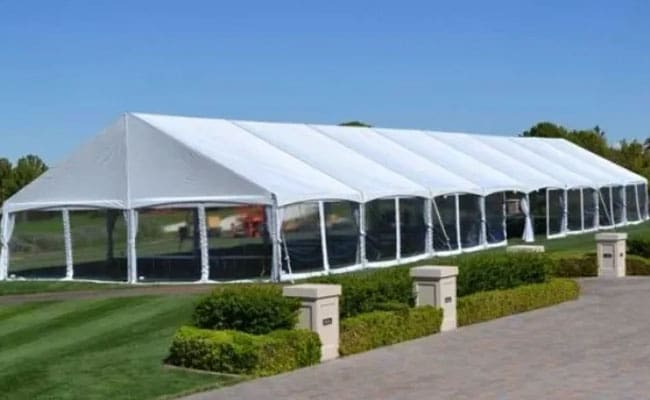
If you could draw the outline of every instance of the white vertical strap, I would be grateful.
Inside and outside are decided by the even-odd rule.
[[[275,222],[276,217],[275,206],[267,206],[264,208],[265,212],[266,229],[271,243],[272,255],[270,276],[272,281],[276,282],[280,281],[279,272],[281,268],[281,250],[276,233]]]
[[[125,218],[127,225],[127,265],[128,283],[138,283],[137,262],[137,257],[136,244],[138,229],[138,212],[132,209],[125,211]]]
[[[647,184],[642,184],[642,189],[644,192],[644,198],[643,211],[644,219],[647,219],[648,217],[648,209],[649,201],[648,197]]]
[[[426,227],[425,247],[425,251],[428,255],[432,255],[434,251],[433,248],[433,214],[432,198],[424,199],[425,204],[424,211],[424,215]]]
[[[563,198],[562,209],[561,232],[565,236],[568,231],[568,190],[566,189],[565,188],[562,194]]]
[[[550,235],[550,231],[549,216],[549,191],[548,188],[545,192],[546,202],[546,227],[547,239]]]
[[[366,243],[366,203],[360,203],[359,206],[359,256],[359,260],[363,268],[367,267]]]
[[[401,222],[400,207],[400,203],[399,198],[395,198],[395,218],[396,240],[396,260],[399,262],[401,259]]]
[[[9,260],[9,245],[15,224],[15,214],[11,213],[3,212],[0,224],[0,280],[6,280],[8,276]]]
[[[627,193],[626,186],[622,186],[620,190],[620,195],[623,207],[622,208],[622,218],[621,223],[623,224],[627,223]]]
[[[207,228],[207,222],[206,209],[204,205],[200,205],[198,208],[199,240],[201,259],[201,275],[200,282],[207,282],[209,279],[210,266],[209,251],[208,235]]]
[[[609,190],[610,195],[609,198],[610,202],[609,206],[610,212],[609,210],[610,219],[610,223],[613,227],[614,226],[616,225],[615,221],[614,208],[614,199],[613,201],[614,196],[613,187],[611,186],[610,185]]]
[[[581,229],[582,233],[585,229],[584,218],[584,195],[583,188],[581,188],[580,191],[580,205],[581,225]]]
[[[455,194],[455,202],[456,232],[458,247],[459,250],[462,250],[461,230],[460,217],[460,209],[459,194]]]
[[[507,214],[506,201],[507,197],[505,192],[503,192],[502,197],[502,225],[503,237],[506,242],[507,242],[508,238],[507,231]]]
[[[322,251],[323,265],[324,269],[328,274],[330,269],[327,244],[326,219],[324,201],[319,201],[318,205],[320,224],[320,231]]]
[[[64,246],[65,250],[66,270],[66,274],[65,279],[69,280],[73,279],[74,273],[73,267],[74,265],[72,247],[72,239],[70,219],[69,210],[67,209],[62,210],[62,215],[64,235]]]
[[[479,207],[481,214],[481,220],[480,245],[486,247],[488,243],[487,236],[486,213],[486,196],[479,196]]]
[[[641,221],[643,220],[643,216],[641,212],[641,208],[639,198],[639,189],[640,185],[635,185],[635,198],[637,213],[637,221]]]
[[[600,211],[600,193],[599,189],[597,189],[592,192],[593,201],[595,205],[594,214],[593,218],[594,218],[593,224],[594,228],[598,229],[600,226],[600,219],[599,215]]]
[[[524,229],[522,238],[524,242],[531,243],[529,242],[534,242],[534,231],[533,227],[531,213],[532,215],[529,193],[525,193],[524,198],[521,199],[520,204],[521,209],[524,213],[525,219]]]

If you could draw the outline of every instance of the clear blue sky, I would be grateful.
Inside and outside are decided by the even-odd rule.
[[[539,120],[552,120],[576,129],[600,125],[612,139],[650,137],[650,2],[644,1],[300,1],[64,1],[0,0],[0,154],[12,158],[30,152],[54,163],[126,111],[301,122],[335,123],[356,118],[376,125],[516,135]]]

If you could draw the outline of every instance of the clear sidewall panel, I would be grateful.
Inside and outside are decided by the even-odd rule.
[[[395,199],[380,199],[366,203],[366,255],[368,262],[392,260],[396,259],[396,216]]]
[[[598,194],[595,189],[587,188],[583,188],[583,202],[584,224],[584,229],[587,230],[596,228],[598,215],[597,214],[597,204],[596,202]]]
[[[243,205],[230,207],[206,207],[206,225],[208,241],[209,265],[209,279],[216,281],[227,281],[247,279],[269,279],[272,267],[272,243],[267,226],[265,207],[260,205]]]
[[[482,220],[480,202],[481,196],[470,194],[459,195],[459,212],[461,239],[462,248],[472,248],[481,245],[481,233],[482,227],[481,218]]]
[[[359,204],[347,201],[324,203],[326,229],[326,238],[328,258],[329,265],[331,269],[341,268],[355,265],[360,263],[359,242],[360,233],[359,220]]]
[[[625,204],[624,198],[625,194],[625,190],[624,186],[614,186],[612,189],[612,198],[613,204],[614,220],[615,224],[620,224],[624,222]]]
[[[283,214],[282,233],[284,242],[283,255],[283,270],[295,273],[300,273],[320,271],[324,269],[321,237],[319,207],[317,202],[309,202],[290,205],[283,208]]]
[[[546,189],[542,189],[529,194],[530,205],[530,212],[533,225],[533,230],[535,235],[547,235],[547,214]]]
[[[582,221],[581,198],[581,189],[569,189],[567,194],[568,200],[568,230],[572,232],[580,232],[582,229]]]
[[[640,217],[638,212],[638,208],[636,191],[636,185],[629,185],[625,187],[626,199],[626,213],[627,221],[634,222],[639,221]]]
[[[647,219],[648,218],[647,195],[647,185],[645,184],[640,184],[638,185],[637,186],[637,193],[639,201],[639,207],[641,211],[641,215],[643,219]]]
[[[426,245],[426,235],[427,231],[425,211],[425,203],[428,199],[418,198],[400,198],[399,202],[400,216],[400,229],[401,251],[401,256],[406,257],[424,254]]]
[[[557,235],[562,233],[562,222],[564,211],[564,191],[560,190],[548,189],[548,196],[548,234],[551,235]]]
[[[8,278],[47,279],[58,279],[66,277],[66,268],[65,245],[62,211],[30,211],[17,213],[15,217],[15,228],[9,244],[10,256],[8,274]]]
[[[505,197],[505,193],[501,192],[489,195],[485,197],[486,228],[487,240],[488,244],[493,244],[500,243],[506,240],[504,228],[505,220],[504,207]]]
[[[611,193],[609,187],[599,188],[599,222],[600,226],[609,226],[613,225],[612,217],[611,198]]]
[[[434,250],[438,252],[454,251],[458,249],[456,214],[456,206],[455,195],[448,195],[444,196],[438,196],[434,198],[433,207],[433,234]]]
[[[114,281],[127,281],[127,259],[126,254],[127,230],[122,210],[101,210],[75,211],[71,210],[69,214],[74,266],[74,278],[78,279]]]
[[[143,282],[170,281],[185,282],[198,281],[201,277],[201,256],[198,217],[198,208],[161,208],[159,209],[146,209],[138,210],[138,231],[136,244],[137,254],[138,281]]]

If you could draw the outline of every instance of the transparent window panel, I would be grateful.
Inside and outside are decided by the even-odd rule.
[[[394,260],[396,257],[396,233],[395,226],[396,220],[395,199],[381,199],[372,201],[366,204],[366,255],[369,262],[388,260]]]
[[[70,211],[70,221],[74,266],[74,277],[80,279],[116,281],[127,281],[126,234],[126,227],[122,211],[116,210],[93,210],[91,211]]]
[[[623,218],[625,210],[625,203],[623,199],[625,188],[622,186],[616,186],[612,188],[614,216],[614,220],[617,225],[623,222]]]
[[[582,231],[582,222],[581,199],[581,189],[569,189],[568,192],[568,231]]]
[[[562,221],[564,210],[564,191],[560,190],[548,190],[548,232],[550,235],[562,233]]]
[[[60,211],[30,211],[16,214],[15,221],[15,226],[12,238],[9,244],[10,250],[10,257],[8,273],[9,278],[44,278],[51,279],[64,278],[66,274],[65,243],[62,215]]]
[[[643,219],[647,219],[648,217],[647,200],[647,186],[644,184],[640,184],[638,185],[637,186],[637,190],[639,202],[639,207],[641,211],[641,215]]]
[[[588,188],[584,188],[583,191],[583,200],[584,204],[583,208],[584,216],[584,227],[587,231],[587,229],[591,229],[596,227],[596,210],[597,204],[595,200],[596,190]]]
[[[206,220],[208,235],[209,251],[209,280],[265,279],[270,278],[272,266],[272,242],[268,233],[265,206],[247,206],[210,208],[206,208]]]
[[[454,195],[440,196],[434,198],[433,217],[434,233],[433,237],[434,241],[434,251],[450,251],[458,249],[456,217],[456,204]]]
[[[529,194],[530,206],[530,210],[534,233],[536,235],[547,235],[547,221],[546,210],[547,206],[546,201],[546,190],[542,189]]]
[[[360,234],[358,221],[359,215],[359,204],[352,202],[328,202],[324,203],[326,227],[326,234],[329,265],[331,269],[342,268],[360,263],[359,252],[359,240]]]
[[[319,212],[318,203],[302,203],[291,205],[284,208],[284,218],[282,226],[282,230],[286,249],[282,250],[287,252],[290,260],[290,268],[293,273],[316,271],[324,270],[323,262]],[[285,271],[289,268],[286,257],[282,257]]]
[[[508,238],[516,238],[518,239],[522,237],[525,225],[525,216],[521,207],[521,202],[524,197],[525,199],[525,194],[518,192],[511,192],[504,192],[506,205],[505,207],[506,215],[506,232]],[[488,230],[488,240],[490,234]]]
[[[609,186],[604,188],[600,188],[599,193],[599,222],[600,226],[609,226],[613,225],[613,222],[610,218],[612,217],[611,200],[610,190]]]
[[[137,251],[138,281],[198,281],[201,276],[201,257],[198,227],[198,211],[194,209],[163,208],[139,210],[139,225],[136,245]]]
[[[504,209],[504,205],[505,193],[501,192],[502,193],[496,193],[486,196],[485,201],[486,224],[487,243],[492,244],[499,243],[505,240],[504,224],[505,220]]]
[[[639,221],[640,218],[638,212],[636,194],[636,185],[629,185],[625,187],[626,199],[626,212],[628,221]]]
[[[400,226],[401,248],[401,256],[405,257],[417,255],[425,253],[426,239],[426,232],[427,230],[425,218],[425,199],[419,198],[402,198],[399,200],[400,206]]]
[[[461,243],[463,248],[468,248],[475,247],[480,245],[481,231],[481,222],[480,195],[464,194],[459,196],[460,225],[461,235]]]

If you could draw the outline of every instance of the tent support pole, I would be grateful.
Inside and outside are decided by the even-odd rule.
[[[593,218],[594,218],[594,228],[599,229],[600,227],[600,215],[599,217],[600,211],[600,189],[598,188],[596,189],[595,189],[592,195],[593,200],[595,205],[595,214]]]
[[[433,200],[432,198],[428,198],[423,201],[425,201],[425,205],[424,209],[425,215],[424,215],[426,227],[425,246],[425,252],[430,256],[432,256],[434,252],[433,247],[433,203],[432,205]]]
[[[400,200],[397,196],[394,201],[395,201],[395,218],[396,240],[396,259],[399,264],[401,261],[401,225],[400,204]]]
[[[134,284],[138,282],[137,261],[137,256],[136,243],[138,227],[138,214],[136,210],[130,209],[125,212],[125,217],[127,224],[127,267],[128,283]]]
[[[460,213],[460,202],[459,198],[460,196],[459,194],[455,194],[455,198],[456,228],[456,232],[458,247],[459,251],[462,251],[463,246],[462,245],[461,234]]]
[[[479,196],[479,208],[481,212],[481,232],[480,243],[485,249],[488,244],[487,236],[487,232],[486,209],[486,196]]]
[[[639,185],[636,185],[635,183],[635,198],[637,213],[637,220],[642,222],[643,218],[641,213],[641,209],[639,199]]]
[[[210,264],[209,253],[209,246],[208,239],[207,224],[206,209],[204,205],[200,205],[197,210],[197,214],[199,235],[200,254],[201,266],[201,273],[200,282],[205,282],[209,281]]]
[[[627,224],[627,193],[626,186],[622,186],[621,193],[621,197],[623,206],[622,211],[622,219],[621,223],[623,224]]]
[[[561,233],[562,235],[566,235],[568,231],[568,190],[565,188],[562,193],[563,197],[563,203]]]
[[[547,188],[545,192],[546,204],[546,229],[547,239],[548,239],[550,235],[549,206],[549,191]]]
[[[584,213],[584,193],[583,188],[580,188],[580,205],[581,225],[581,232],[584,232],[585,228]]]
[[[74,266],[72,246],[72,239],[69,210],[65,208],[62,212],[62,216],[64,235],[65,261],[66,259],[66,271],[65,280],[72,280],[74,276]]]
[[[9,245],[15,223],[15,214],[11,214],[5,211],[2,214],[0,226],[0,280],[6,280],[8,277],[8,273],[10,252]]]
[[[367,261],[366,234],[366,203],[359,203],[359,260],[363,269],[367,268],[368,260]]]
[[[327,244],[326,220],[325,209],[323,200],[318,202],[320,233],[321,238],[322,256],[322,260],[324,271],[329,275],[330,269]]]

